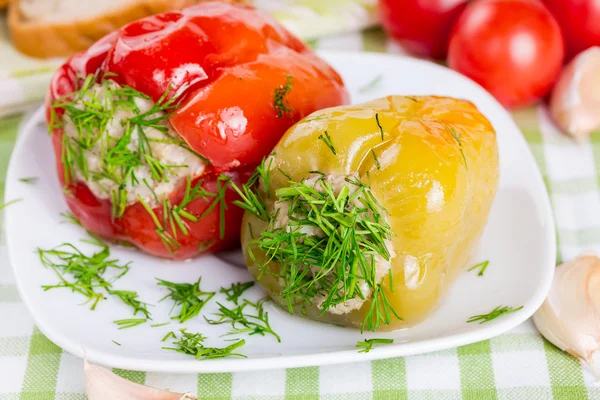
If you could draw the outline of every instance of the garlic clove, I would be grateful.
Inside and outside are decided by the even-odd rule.
[[[534,315],[533,320],[540,333],[549,341],[562,350],[567,352],[585,362],[599,381],[600,373],[592,357],[594,353],[600,346],[600,260],[597,256],[585,255],[557,267],[550,291],[545,301]]]
[[[564,132],[578,139],[586,138],[591,132],[600,128],[600,47],[591,47],[577,56],[563,70],[553,90],[550,105],[551,114],[554,120]]]
[[[154,388],[131,382],[118,376],[107,369],[99,366],[90,364],[84,359],[84,371],[85,389],[89,400],[107,400],[105,399],[117,400],[198,400],[188,393],[184,394],[171,392]]]

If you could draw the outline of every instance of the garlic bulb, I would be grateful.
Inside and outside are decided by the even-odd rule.
[[[578,139],[583,139],[593,131],[600,128],[600,47],[591,47],[574,58],[563,70],[553,90],[550,105],[550,110],[554,120],[564,132]]]
[[[585,362],[599,381],[600,379],[600,372],[596,366],[592,357],[594,352],[600,347],[600,260],[597,256],[583,255],[578,258],[569,262],[562,264],[556,268],[555,275],[549,294],[543,304],[533,316],[533,320],[537,328],[544,337],[560,349],[567,352]]]
[[[99,366],[90,364],[85,359],[84,364],[84,371],[85,389],[89,400],[137,400],[198,400],[189,394],[174,393],[154,388],[131,382],[118,376],[107,369]]]

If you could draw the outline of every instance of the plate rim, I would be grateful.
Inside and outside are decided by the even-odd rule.
[[[91,349],[85,349],[49,326],[36,313],[31,303],[15,264],[17,257],[13,252],[12,226],[17,223],[15,213],[5,213],[6,243],[10,265],[13,272],[18,293],[40,331],[54,343],[66,351],[76,356],[101,365],[130,370],[140,370],[148,372],[183,373],[215,373],[302,367],[384,359],[428,353],[469,344],[489,339],[504,333],[523,323],[541,306],[551,286],[556,261],[555,257],[549,256],[548,272],[529,302],[519,312],[476,330],[416,342],[392,344],[384,347],[376,347],[367,353],[361,353],[357,360],[357,349],[349,349],[294,355],[259,357],[240,359],[222,359],[199,362],[195,359],[183,360],[151,360],[135,358],[130,356],[119,356]],[[490,94],[486,92],[498,110],[520,135],[516,139],[521,147],[525,148],[529,156],[527,162],[532,168],[536,184],[543,194],[542,199],[541,220],[545,226],[543,242],[549,254],[556,254],[556,235],[554,216],[549,196],[543,178],[532,151],[519,128],[510,115]],[[371,52],[326,50],[316,52],[323,57],[364,57],[387,58],[413,63],[422,64],[449,72],[476,85],[485,92],[482,87],[468,78],[434,62],[401,55]],[[6,177],[5,200],[9,199],[14,184],[13,173],[16,155],[21,153],[27,136],[40,121],[44,119],[45,112],[43,104],[20,128],[20,133],[11,155]]]

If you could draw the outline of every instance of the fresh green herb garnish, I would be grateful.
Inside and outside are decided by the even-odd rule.
[[[114,340],[112,340],[113,343],[119,346],[120,346],[122,345]]]
[[[293,110],[287,101],[286,97],[293,87],[292,76],[287,76],[285,85],[280,86],[274,90],[274,101],[273,105],[276,112],[277,112],[276,117],[281,119],[285,113],[289,113],[293,112]]]
[[[171,135],[166,123],[167,119],[177,106],[182,91],[172,93],[170,88],[145,113],[139,109],[137,100],[150,100],[150,97],[128,86],[120,86],[108,79],[109,75],[101,77],[90,73],[76,90],[52,102],[49,132],[65,126],[65,116],[75,129],[76,135],[63,135],[61,159],[64,165],[64,174],[65,186],[75,183],[80,177],[87,181],[94,181],[106,192],[112,203],[112,216],[119,219],[123,214],[127,204],[127,185],[140,184],[135,172],[142,166],[148,167],[152,179],[159,182],[169,182],[169,177],[177,169],[186,165],[169,165],[156,158],[151,147],[152,142],[168,143],[182,147],[199,157],[184,141]],[[120,137],[114,137],[107,133],[107,128],[113,120],[116,112],[129,111],[132,115],[121,122],[125,133]],[[99,168],[90,169],[88,165],[88,154],[93,151],[98,152]],[[146,129],[154,129],[164,136],[164,139],[147,136]],[[64,110],[64,116],[60,117],[56,110]],[[101,87],[105,93],[101,95],[96,87]],[[113,189],[109,187],[106,182],[112,182]]]
[[[375,165],[377,169],[380,169],[380,164],[376,154],[374,150],[372,148],[371,153],[372,151],[372,157],[373,155]]]
[[[239,283],[234,283],[228,288],[220,288],[219,292],[226,295],[226,300],[238,304],[240,296],[247,290],[253,287],[256,281],[249,281],[244,283],[238,282]]]
[[[484,273],[488,266],[489,262],[489,261],[490,260],[479,263],[468,269],[469,273],[471,271],[479,268],[480,269],[477,275],[479,276],[483,276]]]
[[[468,168],[467,162],[460,139],[461,134],[457,134],[453,127],[449,127],[448,125],[444,124],[445,129],[449,132],[456,142],[458,143],[460,152],[464,163],[468,170]]]
[[[171,323],[169,322],[163,322],[165,323],[160,323],[149,325],[153,328],[158,327],[165,326]]]
[[[81,222],[70,212],[66,211],[68,212],[63,212],[59,215],[65,219],[60,223],[69,223],[78,226],[82,226]]]
[[[361,342],[357,342],[356,348],[360,349],[358,353],[366,353],[370,351],[374,346],[376,344],[391,344],[395,341],[392,339],[375,338],[373,339],[367,339]]]
[[[499,306],[487,314],[477,315],[472,317],[467,320],[468,323],[474,322],[478,322],[481,324],[488,322],[497,318],[501,316],[515,312],[522,309],[523,305],[517,308],[514,308],[506,306]]]
[[[384,138],[384,132],[383,128],[380,123],[379,119],[379,115],[377,112],[375,115],[376,122],[381,135],[381,139],[383,142]]]
[[[247,358],[245,355],[238,353],[234,353],[235,350],[241,347],[245,344],[245,340],[242,339],[228,346],[222,348],[212,347],[207,347],[202,343],[207,339],[201,333],[188,333],[184,327],[180,331],[180,335],[179,338],[175,332],[171,332],[162,340],[165,341],[169,338],[177,339],[172,342],[172,345],[177,347],[162,347],[163,349],[176,351],[185,354],[194,356],[197,360],[204,359],[215,359],[234,356]]]
[[[384,77],[380,74],[376,76],[375,76],[372,80],[360,88],[359,89],[359,93],[364,94],[369,92],[378,86],[381,82],[383,78]]]
[[[231,186],[238,194],[242,200],[235,200],[233,204],[253,214],[263,221],[268,221],[269,216],[266,210],[266,207],[262,197],[259,193],[257,196],[258,183],[259,179],[264,183],[265,187],[266,197],[270,199],[270,171],[273,159],[269,158],[270,161],[268,166],[265,166],[265,159],[263,159],[261,163],[257,168],[246,184],[244,184],[241,189],[233,182],[231,182]]]
[[[324,134],[319,135],[318,139],[323,141],[327,147],[331,150],[334,155],[337,155],[337,153],[332,141],[332,140],[327,130],[326,131],[325,129]]]
[[[362,329],[375,330],[382,324],[390,324],[393,317],[401,319],[390,304],[376,277],[376,256],[389,261],[390,255],[386,242],[391,238],[392,231],[384,216],[386,212],[375,198],[369,187],[356,178],[346,178],[348,184],[342,187],[337,194],[324,175],[320,174],[314,185],[305,181],[297,182],[290,179],[288,187],[277,189],[276,194],[279,202],[286,202],[289,206],[288,210],[289,222],[286,227],[276,227],[273,223],[280,209],[276,208],[268,216],[269,227],[252,240],[248,253],[258,267],[261,275],[270,274],[282,282],[281,297],[292,314],[297,306],[303,311],[307,306],[314,306],[315,299],[319,299],[319,306],[324,314],[327,310],[356,297],[363,299],[372,293],[371,307],[363,322]],[[266,263],[261,266],[252,253],[252,245],[265,252]],[[359,285],[364,281],[371,293],[363,293]],[[270,262],[277,263],[279,267],[275,270],[268,268]],[[252,204],[247,204],[247,210],[255,209]],[[254,214],[264,219],[264,213]],[[306,234],[313,230],[317,234]]]
[[[3,204],[0,204],[0,210],[1,210],[9,206],[10,205],[17,203],[23,200],[22,198],[18,198],[20,199],[15,199],[7,202]]]
[[[102,249],[89,256],[85,254],[72,244],[65,243],[53,249],[47,250],[37,249],[42,266],[53,269],[60,279],[60,283],[55,285],[45,285],[41,287],[45,290],[57,288],[67,288],[74,292],[80,293],[88,299],[86,303],[91,302],[91,309],[94,310],[99,301],[105,298],[101,289],[110,294],[111,282],[103,277],[108,268],[116,270],[120,273],[113,279],[118,279],[127,273],[129,269],[129,263],[121,264],[118,260],[110,259],[109,247],[102,243],[94,241],[88,241]]]
[[[198,316],[204,306],[215,294],[215,292],[207,292],[200,289],[201,278],[200,277],[196,283],[175,283],[159,279],[158,280],[158,285],[166,287],[169,291],[169,293],[159,301],[163,301],[167,298],[173,299],[174,303],[171,311],[177,306],[181,306],[181,308],[178,315],[171,317],[172,319],[177,320],[182,323],[194,317]]]
[[[38,180],[40,178],[36,177],[25,177],[23,178],[19,178],[19,181],[25,183],[31,184],[35,184]]]
[[[162,221],[157,215],[150,205],[139,195],[138,200],[152,219],[156,227],[155,232],[159,237],[166,249],[172,253],[181,246],[177,239],[179,234],[188,235],[189,231],[188,222],[196,222],[204,218],[219,204],[221,215],[221,235],[224,236],[224,211],[226,210],[225,195],[227,183],[223,186],[220,182],[228,182],[228,177],[218,178],[217,183],[218,193],[207,192],[202,186],[203,182],[201,179],[192,187],[191,177],[188,177],[184,196],[178,205],[172,205],[168,198],[164,198],[162,202]],[[185,209],[190,203],[198,198],[207,199],[212,198],[214,199],[209,206],[201,216],[195,216]],[[145,180],[143,182],[150,190],[155,201],[160,204],[158,197],[150,187]]]
[[[133,318],[129,319],[124,319],[112,321],[119,326],[118,330],[134,327],[144,323],[148,320],[144,318]]]
[[[410,96],[406,96],[404,97],[414,102],[418,102],[418,100],[414,97]]]
[[[269,322],[268,313],[264,311],[263,304],[270,299],[264,298],[255,303],[245,299],[240,304],[239,299],[240,292],[235,292],[233,296],[235,307],[228,307],[218,302],[219,310],[215,315],[219,318],[215,319],[211,319],[204,317],[207,322],[212,325],[218,325],[227,323],[231,324],[232,330],[226,335],[233,335],[246,333],[250,335],[258,334],[262,336],[266,334],[271,334],[276,338],[278,342],[281,342],[281,338],[271,327]],[[253,308],[254,312],[252,314],[247,311],[247,307]]]
[[[120,298],[124,304],[132,308],[133,310],[133,316],[137,315],[138,312],[144,315],[145,319],[151,319],[149,311],[147,309],[147,303],[142,302],[138,300],[138,293],[133,291],[121,290],[113,290],[109,289],[108,292],[112,295]]]

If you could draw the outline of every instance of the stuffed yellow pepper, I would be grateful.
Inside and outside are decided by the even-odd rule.
[[[240,203],[246,210],[242,227],[242,243],[248,269],[274,300],[291,313],[297,313],[316,320],[371,330],[387,330],[410,326],[424,319],[439,303],[446,289],[466,265],[485,226],[498,184],[498,152],[495,132],[488,120],[470,102],[444,97],[390,96],[359,105],[335,107],[315,112],[291,128],[257,170],[249,184],[239,190],[244,201]]]

